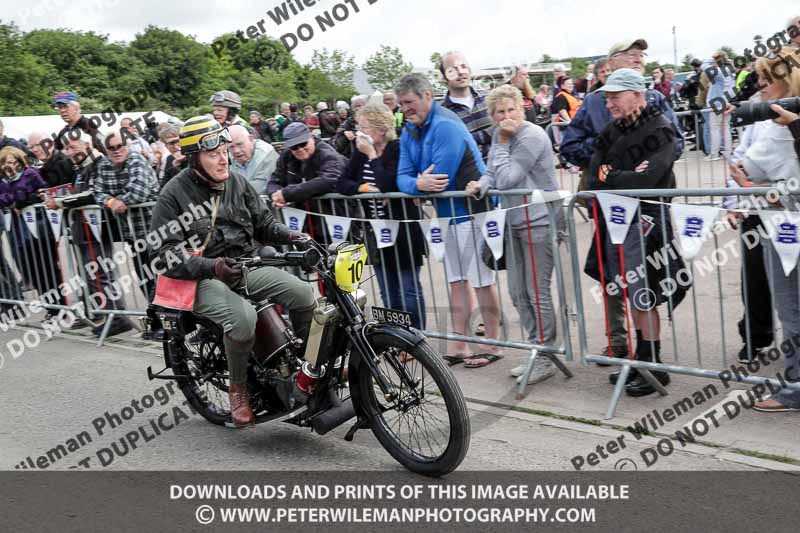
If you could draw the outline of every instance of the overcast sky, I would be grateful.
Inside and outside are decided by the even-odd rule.
[[[431,53],[453,49],[465,51],[474,68],[538,61],[543,53],[558,57],[604,55],[613,43],[628,37],[644,37],[650,43],[649,59],[672,63],[673,53],[672,27],[677,25],[677,49],[679,61],[687,53],[706,58],[720,45],[731,45],[739,52],[753,45],[753,36],[760,34],[768,36],[784,28],[790,16],[800,13],[797,0],[728,1],[672,0],[657,2],[567,0],[473,0],[449,1],[421,0],[371,0],[347,0],[349,17],[323,33],[315,20],[316,16],[342,3],[338,0],[317,0],[317,4],[278,26],[266,13],[284,3],[273,0],[190,0],[186,1],[160,0],[0,0],[0,19],[13,21],[24,30],[64,27],[75,30],[91,30],[109,35],[111,40],[129,41],[148,24],[176,29],[207,43],[222,32],[243,30],[263,19],[268,34],[276,38],[296,30],[300,24],[309,23],[316,32],[310,41],[300,43],[293,53],[302,62],[306,62],[315,48],[339,48],[353,53],[359,64],[383,44],[399,47],[407,59],[418,67],[428,67]],[[355,14],[353,4],[361,11]]]

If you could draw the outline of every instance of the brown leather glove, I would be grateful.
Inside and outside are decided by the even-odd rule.
[[[235,267],[236,261],[231,258],[220,257],[215,259],[213,270],[214,276],[216,278],[228,285],[232,285],[239,281],[242,277],[242,271],[240,267]]]

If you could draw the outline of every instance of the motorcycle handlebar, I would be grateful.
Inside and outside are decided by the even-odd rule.
[[[321,259],[321,255],[318,250],[312,248],[302,251],[292,251],[281,253],[274,251],[262,251],[258,256],[250,258],[243,258],[237,261],[240,266],[253,268],[259,266],[294,266],[304,268],[312,268],[318,265]]]

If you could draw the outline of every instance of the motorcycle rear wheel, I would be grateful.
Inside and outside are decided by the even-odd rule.
[[[228,394],[229,386],[229,378],[220,376],[227,373],[227,361],[224,350],[221,329],[213,323],[197,318],[197,328],[182,339],[182,343],[176,350],[172,342],[165,342],[165,363],[177,375],[192,376],[188,378],[178,378],[177,383],[192,408],[205,419],[216,425],[224,425],[230,418],[230,406]],[[205,380],[199,378],[213,372],[217,374]]]
[[[461,463],[466,455],[470,440],[470,424],[465,401],[459,385],[443,361],[427,343],[423,342],[410,350],[404,340],[387,335],[372,339],[372,347],[378,357],[378,364],[397,397],[387,400],[363,359],[359,366],[357,383],[351,383],[351,393],[367,418],[374,435],[391,456],[412,472],[432,477],[438,477],[454,471]],[[410,388],[401,380],[398,367],[405,367],[416,386]]]

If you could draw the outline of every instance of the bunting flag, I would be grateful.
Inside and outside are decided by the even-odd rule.
[[[349,218],[331,215],[326,215],[324,216],[332,244],[344,241],[347,237],[352,219]]]
[[[639,205],[639,199],[627,197],[606,193],[597,193],[596,197],[605,218],[607,230],[610,239],[613,244],[623,244],[628,232],[630,225]]]
[[[83,210],[84,217],[94,236],[97,241],[101,241],[102,231],[102,212],[101,208],[87,208]]]
[[[380,219],[370,221],[375,235],[378,249],[380,249],[394,246],[399,232],[399,221],[385,220]]]
[[[283,215],[286,226],[291,230],[302,231],[305,223],[306,216],[307,216],[306,212],[295,208],[284,207],[282,210]]]
[[[3,230],[10,232],[12,231],[12,215],[10,210],[3,210],[2,215],[3,213]]]
[[[784,273],[787,277],[793,271],[797,264],[800,253],[800,240],[798,237],[798,228],[800,225],[800,215],[786,211],[780,212],[769,212],[763,211],[762,220],[766,220],[771,227],[770,236],[776,252],[780,258]]]
[[[672,218],[674,219],[678,233],[678,241],[680,245],[681,254],[686,260],[691,260],[699,253],[711,230],[720,212],[718,208],[707,206],[683,204],[671,204],[671,210]]]
[[[36,208],[32,206],[21,209],[21,215],[23,218],[30,233],[37,239],[39,238],[38,233],[38,229],[36,223]]]
[[[438,219],[422,220],[418,221],[428,243],[429,249],[434,259],[439,262],[443,261],[445,255],[446,245],[444,232],[448,226],[450,218]]]
[[[506,214],[506,210],[502,209],[498,209],[482,213],[480,219],[476,215],[476,221],[480,223],[482,234],[496,261],[499,261],[503,254],[504,248],[503,243]]]
[[[62,225],[63,213],[61,210],[56,210],[46,209],[46,215],[52,229],[55,241],[58,241],[61,235],[61,229]]]

